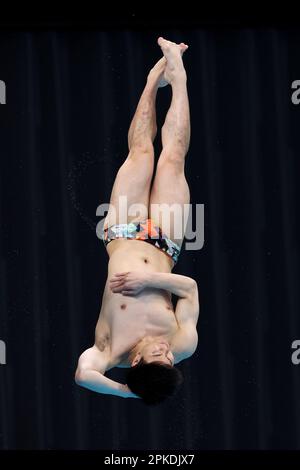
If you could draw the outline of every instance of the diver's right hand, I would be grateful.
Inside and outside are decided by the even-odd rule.
[[[147,287],[149,279],[149,274],[142,271],[132,271],[128,272],[116,273],[110,278],[110,287],[113,293],[120,293],[123,295],[131,295],[133,296],[138,294]]]

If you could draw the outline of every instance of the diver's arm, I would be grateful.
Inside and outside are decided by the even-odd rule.
[[[75,376],[75,380],[77,384],[92,391],[102,394],[109,394],[119,396],[125,398],[130,397],[129,389],[123,384],[121,384],[110,379],[99,372],[95,370],[85,368],[83,369],[77,369]]]
[[[108,358],[107,354],[102,352],[95,346],[88,349],[80,356],[77,369],[75,375],[75,382],[79,385],[92,391],[102,394],[109,394],[119,396],[125,398],[130,398],[128,397],[136,398],[137,396],[131,392],[127,385],[119,383],[104,376],[108,362]]]
[[[167,290],[181,298],[185,298],[190,296],[194,294],[197,289],[197,284],[195,280],[187,276],[170,273],[161,273],[155,272],[153,273],[148,273],[149,278],[147,282],[147,287],[152,287]]]
[[[146,288],[154,288],[167,290],[178,296],[178,297],[185,298],[191,295],[194,295],[197,289],[197,284],[195,280],[189,277],[177,274],[156,272],[151,273],[140,271],[132,271],[130,272],[123,272],[114,274],[109,281],[111,290],[115,293],[120,293],[124,295],[136,295]]]

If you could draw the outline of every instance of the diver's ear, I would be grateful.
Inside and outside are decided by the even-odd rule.
[[[141,353],[137,353],[133,360],[131,364],[131,367],[133,367],[139,363],[141,359]]]

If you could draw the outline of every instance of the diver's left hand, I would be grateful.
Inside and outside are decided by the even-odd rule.
[[[130,389],[127,384],[123,385],[122,386],[122,392],[121,396],[124,398],[136,398],[141,399],[141,397],[133,393]]]
[[[120,293],[123,295],[127,295],[132,296],[136,295],[142,291],[147,285],[148,278],[148,274],[141,271],[133,271],[127,272],[116,273],[111,277],[110,281],[110,287],[113,293]]]

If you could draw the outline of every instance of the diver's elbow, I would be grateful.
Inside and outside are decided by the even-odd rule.
[[[85,387],[86,383],[86,377],[85,370],[81,368],[77,368],[74,378],[75,382],[78,386]]]

